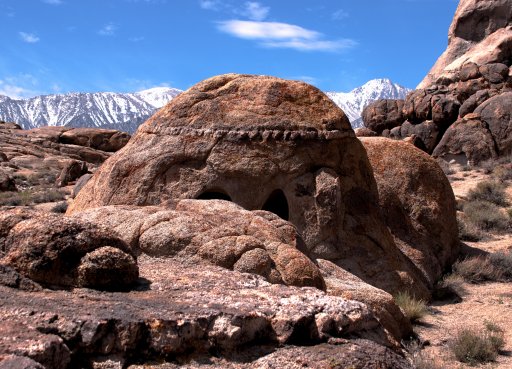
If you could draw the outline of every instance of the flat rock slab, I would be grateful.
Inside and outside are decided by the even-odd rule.
[[[333,339],[369,338],[376,347],[390,346],[384,330],[367,307],[361,303],[329,295],[315,288],[302,288],[270,284],[258,276],[230,271],[214,266],[193,266],[167,259],[159,259],[142,256],[139,260],[141,282],[137,291],[127,292],[102,292],[86,289],[76,289],[69,291],[45,291],[27,292],[0,286],[0,361],[10,355],[28,357],[50,368],[78,367],[106,361],[125,367],[131,364],[143,364],[152,360],[165,361],[187,360],[203,355],[228,358],[245,350],[253,353],[246,359],[251,362],[286,345],[303,346],[321,344]],[[377,350],[370,349],[366,354],[371,355]]]

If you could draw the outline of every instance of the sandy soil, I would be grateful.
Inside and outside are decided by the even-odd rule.
[[[471,366],[458,362],[449,349],[450,341],[462,327],[483,328],[486,321],[498,324],[504,331],[506,343],[505,349],[493,363],[483,364],[475,367],[481,368],[512,369],[512,283],[485,283],[476,285],[465,283],[463,301],[459,303],[433,303],[430,307],[432,314],[422,319],[415,329],[420,339],[426,345],[420,353],[433,361],[432,368],[441,368],[452,369],[471,368]],[[455,174],[450,176],[453,189],[457,198],[464,198],[469,190],[482,180],[489,179],[488,175],[475,171],[464,171],[458,170]],[[512,233],[503,235],[496,235],[487,240],[479,242],[468,242],[467,245],[489,252],[504,251],[512,249]],[[507,190],[511,199],[512,185]]]

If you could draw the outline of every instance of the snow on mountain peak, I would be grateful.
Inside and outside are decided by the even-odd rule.
[[[380,79],[374,79],[369,81],[362,86],[358,87],[347,93],[339,92],[328,92],[326,93],[345,113],[349,119],[354,129],[362,126],[361,115],[364,107],[377,100],[384,99],[405,99],[408,92],[412,91],[412,90],[394,83],[390,79],[384,78]]]
[[[0,120],[16,122],[26,129],[34,128],[47,125],[57,126],[92,127],[105,127],[134,132],[139,125],[183,91],[174,88],[166,87],[157,87],[126,94],[110,92],[92,93],[74,93],[37,96],[29,99],[16,100],[0,95]],[[328,92],[327,95],[346,113],[354,128],[360,126],[361,122],[360,116],[364,107],[375,100],[382,99],[403,99],[410,90],[394,83],[388,79],[374,79],[348,93],[340,92]]]

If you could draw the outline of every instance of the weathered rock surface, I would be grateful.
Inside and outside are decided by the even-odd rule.
[[[451,76],[464,64],[471,62],[480,65],[505,61],[512,62],[512,2],[508,0],[461,0],[448,33],[449,46],[417,88],[423,88],[432,85],[442,76]],[[471,79],[477,76],[472,74]]]
[[[219,200],[182,200],[174,207],[169,208],[153,206],[140,207],[132,206],[111,206],[90,209],[76,214],[72,218],[92,223],[101,223],[118,233],[133,250],[157,257],[172,257],[178,260],[188,261],[192,260],[205,261],[232,270],[261,275],[270,282],[298,286],[310,286],[325,289],[324,281],[317,266],[298,249],[304,250],[303,241],[293,226],[272,213],[264,211],[248,211],[231,202]]]
[[[11,267],[25,277],[39,284],[56,288],[81,286],[102,289],[122,290],[132,285],[138,279],[138,269],[135,260],[126,244],[107,230],[96,225],[75,219],[71,219],[51,214],[24,213],[16,210],[2,212],[0,223],[3,256],[0,260],[0,264]]]
[[[391,129],[402,124],[405,119],[402,112],[404,103],[404,100],[379,100],[369,105],[363,109],[362,116],[366,128],[381,134],[384,129]]]
[[[0,192],[5,191],[16,191],[16,185],[14,179],[2,170],[0,170]]]
[[[355,136],[345,115],[331,100],[317,89],[304,83],[268,77],[230,74],[211,78],[198,84],[180,95],[140,127],[131,141],[104,164],[81,190],[68,210],[68,214],[105,205],[156,205],[181,199],[212,198],[230,199],[248,210],[268,210],[289,221],[297,228],[311,257],[330,260],[369,283],[391,292],[409,288],[428,293],[419,273],[397,248],[379,213],[377,189],[364,149]],[[254,261],[262,262],[257,255],[253,255]]]
[[[200,269],[179,261],[142,256],[139,260],[141,276],[150,282],[136,291],[121,293],[101,293],[93,290],[53,291],[25,292],[0,286],[0,359],[9,360],[15,355],[31,358],[49,368],[58,368],[90,366],[94,363],[109,362],[117,367],[126,367],[132,364],[168,361],[183,365],[192,358],[209,358],[215,362],[220,355],[230,365],[245,367],[264,367],[273,363],[287,363],[292,357],[306,361],[316,356],[323,363],[331,353],[343,363],[350,363],[361,368],[409,368],[405,360],[388,348],[394,348],[385,331],[367,307],[361,303],[334,296],[329,296],[315,288],[301,288],[270,284],[254,275],[229,271],[218,267],[205,265]]]
[[[510,73],[512,66],[512,0],[461,0],[449,31],[449,46],[416,90],[410,93],[405,100],[402,111],[404,119],[399,132],[387,135],[382,132],[382,136],[397,138],[413,137],[412,140],[422,144],[416,145],[429,153],[444,157],[457,156],[457,160],[463,163],[462,156],[466,155],[466,161],[476,164],[480,161],[493,157],[507,155],[512,151],[508,132],[512,113],[511,99],[512,87],[512,77]],[[382,122],[386,119],[376,114],[366,117],[368,124],[375,124],[374,119]],[[432,130],[429,121],[437,126],[437,130]],[[478,116],[467,117],[475,112]],[[377,101],[374,106],[385,103]]]
[[[384,216],[397,244],[402,250],[424,274],[432,287],[442,274],[457,258],[459,251],[458,228],[456,218],[456,201],[450,184],[436,161],[426,154],[407,143],[383,138],[361,138],[366,150],[375,175],[379,191],[379,199]]]
[[[64,166],[56,181],[56,186],[61,187],[68,185],[71,182],[75,181],[82,175],[87,173],[87,166],[84,162],[80,162],[75,160],[70,160]]]

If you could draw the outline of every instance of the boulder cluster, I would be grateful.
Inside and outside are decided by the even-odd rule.
[[[383,138],[357,139],[344,112],[316,88],[304,83],[263,76],[229,74],[210,78],[185,91],[141,126],[134,136],[96,170],[76,183],[76,196],[64,216],[17,208],[4,208],[0,214],[0,293],[0,312],[0,358],[22,365],[29,359],[54,369],[111,362],[108,367],[122,367],[154,361],[196,361],[216,359],[218,367],[235,367],[241,359],[254,368],[290,360],[292,354],[302,367],[325,361],[330,354],[345,365],[357,368],[410,368],[401,352],[400,341],[412,333],[410,324],[391,295],[406,291],[418,298],[429,299],[436,281],[457,257],[459,247],[454,194],[436,161],[412,145]],[[109,140],[84,133],[73,136],[76,144],[106,149],[118,141],[114,132]],[[69,162],[58,183],[83,173],[83,167]],[[58,142],[70,140],[68,131],[58,133]],[[13,322],[23,328],[23,332],[13,331]],[[289,345],[302,347],[297,354]],[[28,339],[38,344],[26,346]]]
[[[449,31],[449,44],[447,49],[415,91],[411,92],[405,100],[381,100],[367,106],[363,112],[363,120],[367,129],[360,132],[362,136],[378,135],[398,139],[410,137],[419,148],[434,156],[474,163],[509,154],[512,150],[511,128],[512,124],[512,0],[467,0],[460,3]]]

